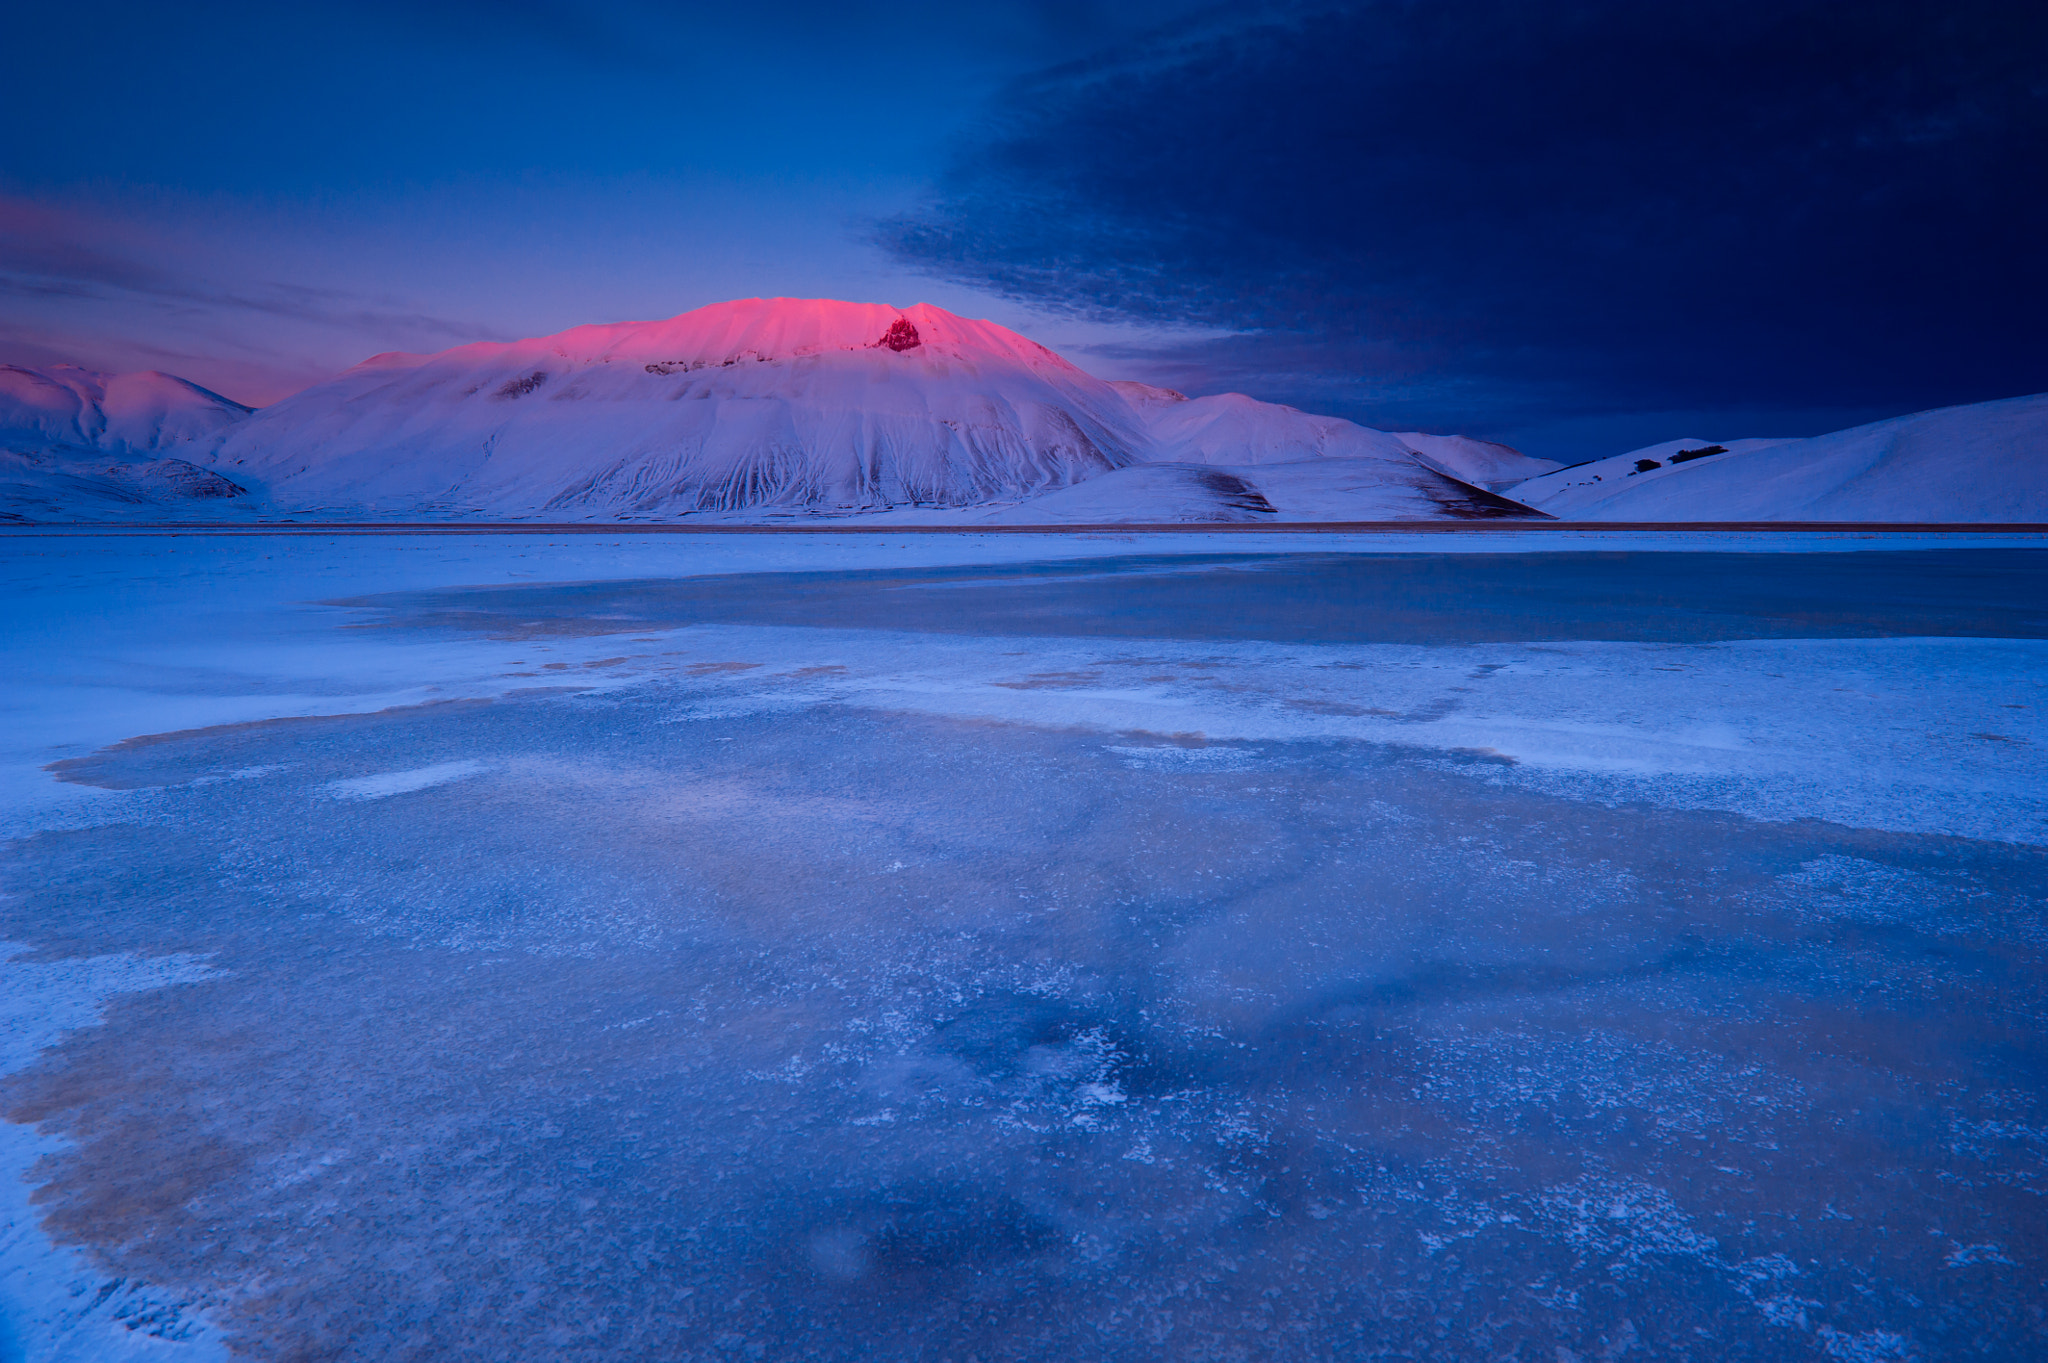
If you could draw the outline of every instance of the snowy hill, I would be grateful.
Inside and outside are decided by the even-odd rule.
[[[211,440],[253,410],[178,377],[154,371],[110,375],[66,365],[37,369],[0,365],[0,448],[11,450],[74,448],[124,455],[167,452],[192,443]]]
[[[1348,519],[1423,519],[1449,515],[1530,514],[1444,472],[1397,436],[1235,395],[1188,400],[1166,390],[1103,382],[1012,331],[922,304],[908,309],[820,300],[758,299],[715,305],[664,321],[581,327],[542,339],[466,346],[431,356],[384,355],[260,412],[225,435],[214,466],[293,513],[603,519],[877,513],[968,520],[1148,464],[1258,466],[1324,461],[1332,467],[1321,501],[1341,503]],[[1081,498],[1103,520],[1198,519],[1207,505],[1229,520],[1254,503],[1259,493],[1217,493],[1224,482],[1167,473],[1111,479]]]
[[[1391,460],[1406,464],[1416,460],[1462,481],[1495,490],[1561,467],[1554,461],[1531,458],[1508,446],[1461,436],[1382,432],[1339,418],[1320,416],[1234,394],[1190,399],[1176,391],[1128,381],[1110,383],[1146,418],[1155,442],[1154,460],[1227,465],[1264,465],[1326,458]]]
[[[110,375],[65,365],[41,369],[0,365],[0,518],[163,516],[171,507],[188,516],[192,498],[212,503],[241,494],[240,486],[200,466],[227,429],[246,418],[252,410],[175,376],[153,371]]]
[[[1790,438],[1754,438],[1718,442],[1696,438],[1681,438],[1537,475],[1511,485],[1515,496],[1565,519],[1585,518],[1586,511],[1619,494],[1630,492],[1645,479],[1668,477],[1692,462],[1788,443]]]
[[[1512,486],[1508,495],[1563,519],[1654,522],[1780,520],[1891,522],[2048,522],[2048,394],[1921,412],[1808,439],[1678,440],[1539,476]]]
[[[1517,483],[1560,468],[1558,461],[1534,458],[1503,444],[1457,435],[1435,435],[1416,432],[1397,433],[1395,438],[1439,469],[1453,476],[1500,493]]]
[[[1412,452],[1401,438],[1338,418],[1311,415],[1290,407],[1262,402],[1238,393],[1190,399],[1175,391],[1129,382],[1107,384],[1125,398],[1141,416],[1152,438],[1152,456],[1156,461],[1207,464],[1258,465],[1331,457],[1368,457],[1412,460]]]

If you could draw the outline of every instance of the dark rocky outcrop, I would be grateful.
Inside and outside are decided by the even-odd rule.
[[[882,337],[875,343],[877,347],[884,347],[899,353],[921,346],[921,339],[914,325],[906,318],[899,317]]]

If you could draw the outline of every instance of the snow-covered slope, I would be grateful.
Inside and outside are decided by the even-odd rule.
[[[515,518],[585,520],[874,515],[886,520],[974,523],[1397,520],[1542,515],[1581,520],[1668,522],[1746,520],[2048,522],[2048,394],[1926,412],[1810,439],[1677,440],[1566,469],[1472,437],[1384,432],[1235,394],[1195,398],[1136,382],[1103,382],[1012,331],[929,307],[759,298],[711,306],[664,321],[588,326],[528,341],[471,345],[431,355],[388,353],[258,412],[171,375],[0,366],[0,518],[48,520],[272,514],[367,519]]]
[[[1637,486],[1643,480],[1667,477],[1693,463],[1789,442],[1785,439],[1757,438],[1717,442],[1693,437],[1662,442],[1622,454],[1557,469],[1510,485],[1514,497],[1565,519],[1581,518],[1587,509]]]
[[[158,454],[218,437],[225,429],[249,415],[251,409],[175,376],[155,371],[109,374],[63,365],[40,369],[0,365],[0,448],[17,451],[59,448],[87,449],[120,455]]]
[[[1317,457],[1377,457],[1413,462],[1412,450],[1398,437],[1338,418],[1312,415],[1291,407],[1261,402],[1238,393],[1190,399],[1175,391],[1126,381],[1107,385],[1125,397],[1144,419],[1153,441],[1152,458],[1160,462],[1245,465],[1294,462]]]
[[[429,357],[382,356],[259,413],[225,440],[217,466],[265,485],[274,498],[295,507],[358,506],[377,512],[666,517],[695,511],[858,510],[904,505],[968,506],[1065,487],[1140,459],[1149,443],[1143,424],[1114,390],[1046,350],[1002,328],[923,306],[907,309],[814,300],[748,300],[709,307],[667,321],[583,327],[536,340],[467,346]]]
[[[663,519],[697,512],[736,516],[819,513],[994,510],[1070,489],[1143,464],[1259,466],[1321,459],[1343,464],[1350,484],[1384,481],[1378,503],[1390,518],[1427,518],[1490,503],[1482,492],[1441,476],[1400,437],[1236,395],[1189,400],[1167,390],[1104,382],[1009,330],[922,304],[908,309],[822,300],[758,299],[715,305],[665,321],[589,326],[534,340],[467,346],[432,356],[384,355],[259,413],[226,436],[215,465],[238,481],[254,481],[280,510],[335,514]],[[1218,495],[1188,474],[1116,479],[1081,499],[1123,520],[1179,519]]]
[[[1434,466],[1459,479],[1499,492],[1520,482],[1560,468],[1559,462],[1527,456],[1507,445],[1458,435],[1435,435],[1417,432],[1403,432],[1394,437],[1407,447],[1420,454]]]
[[[1247,465],[1152,463],[1136,465],[990,513],[971,513],[971,522],[1016,525],[1199,522],[1351,522],[1532,517],[1531,509],[1412,460],[1358,456]]]
[[[1670,442],[1541,476],[1513,486],[1511,496],[1565,519],[1668,522],[1758,520],[1901,522],[2048,522],[2048,393],[1918,413],[1808,439]]]
[[[1321,458],[1367,458],[1412,463],[1419,454],[1425,464],[1466,483],[1497,489],[1561,467],[1554,461],[1531,458],[1506,445],[1455,435],[1379,431],[1339,418],[1310,414],[1288,406],[1261,402],[1238,393],[1191,399],[1177,391],[1129,381],[1111,383],[1145,418],[1156,443],[1154,458],[1164,461],[1234,465],[1292,463]]]
[[[189,503],[200,498],[212,510],[244,490],[192,460],[204,459],[226,430],[249,415],[250,409],[175,376],[153,371],[112,375],[64,365],[41,369],[0,365],[0,519],[121,518],[195,514]]]
[[[1278,520],[1274,506],[1252,485],[1230,471],[1199,464],[1177,463],[1148,463],[1117,470],[1072,487],[1048,493],[995,511],[969,513],[973,523],[1020,525],[1052,525],[1136,523],[1240,523]]]

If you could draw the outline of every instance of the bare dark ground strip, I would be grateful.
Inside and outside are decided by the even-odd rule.
[[[244,535],[339,534],[403,535],[432,534],[808,534],[917,535],[1268,534],[1468,534],[1543,532],[1885,534],[2048,535],[2048,523],[1672,522],[1597,522],[1505,520],[1265,523],[1212,522],[1051,525],[695,524],[670,523],[406,522],[281,522],[250,524],[196,522],[0,524],[0,534],[34,537],[172,534]]]

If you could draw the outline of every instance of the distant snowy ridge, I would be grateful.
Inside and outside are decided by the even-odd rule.
[[[1154,440],[1156,461],[1236,465],[1290,463],[1313,458],[1371,458],[1422,463],[1460,480],[1494,490],[1560,467],[1556,462],[1528,457],[1508,446],[1467,437],[1378,431],[1341,418],[1318,416],[1234,393],[1191,399],[1176,391],[1130,381],[1109,383],[1143,416]]]
[[[214,465],[281,508],[300,513],[586,519],[878,514],[980,520],[1145,464],[1322,467],[1345,519],[1431,519],[1443,516],[1536,515],[1465,480],[1451,446],[1439,462],[1419,455],[1400,437],[1236,395],[1189,400],[1167,390],[1104,382],[1010,330],[922,304],[907,309],[823,300],[757,299],[714,305],[666,321],[587,326],[533,340],[465,346],[430,356],[386,354],[258,413],[225,435]],[[1282,516],[1228,478],[1171,475],[1110,481],[1085,501],[1110,520],[1226,520]]]
[[[1807,439],[1676,440],[1534,477],[1508,488],[1508,495],[1567,520],[1668,522],[1788,520],[1866,522],[2048,523],[2048,393],[1916,413]]]
[[[121,455],[159,454],[200,442],[209,442],[254,410],[175,376],[152,370],[112,375],[61,364],[41,370],[0,364],[0,446],[10,450],[80,448]]]
[[[251,409],[173,375],[152,371],[112,375],[65,365],[35,369],[0,365],[0,519],[166,515],[167,507],[191,515],[184,505],[195,498],[211,501],[240,495],[244,489],[202,465],[228,429],[249,416]]]
[[[2048,523],[2048,394],[1920,413],[1810,439],[1678,440],[1567,468],[1473,437],[1378,430],[1233,393],[1195,398],[1144,383],[1103,381],[1013,331],[936,309],[788,298],[721,303],[665,320],[582,326],[546,338],[469,345],[430,355],[388,352],[259,412],[167,374],[0,367],[0,520],[240,518],[633,521],[703,518],[734,522],[856,516],[888,523],[1022,524],[1383,521],[1535,517],[1598,521],[1915,521]]]

